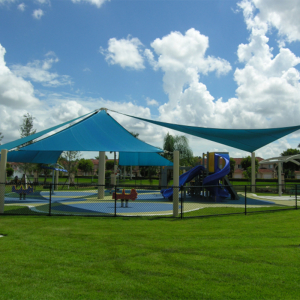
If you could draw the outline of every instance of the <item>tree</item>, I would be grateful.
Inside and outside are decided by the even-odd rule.
[[[36,170],[39,176],[40,173],[43,173],[44,175],[44,185],[45,185],[47,181],[47,177],[50,176],[51,170],[52,172],[55,171],[50,169],[44,168],[42,168],[43,164],[36,164],[35,172]]]
[[[33,122],[35,118],[33,117],[28,113],[24,115],[23,116],[23,122],[21,126],[20,127],[21,138],[23,138],[31,135],[36,133],[36,131],[37,130],[33,129]],[[33,142],[28,142],[28,144],[32,143]]]
[[[139,134],[140,133],[130,132],[135,138],[138,138]]]
[[[292,177],[295,171],[299,170],[299,166],[296,164],[292,162],[285,162],[287,163],[283,163],[283,171],[288,177]],[[281,156],[286,156],[300,154],[300,150],[296,149],[295,149],[290,148],[285,151],[281,153]],[[298,160],[297,158],[296,161],[300,162],[299,158]],[[300,146],[299,144],[298,147]]]
[[[252,170],[251,163],[251,157],[249,156],[244,158],[243,158],[241,162],[241,165],[244,170],[243,174],[246,179],[251,179]],[[255,174],[259,173],[258,172],[259,163],[257,158],[255,158]]]
[[[68,177],[70,183],[71,178],[71,174],[75,174],[77,171],[77,164],[80,157],[80,151],[66,151],[64,152],[63,152],[59,160],[60,164],[64,166],[64,167],[68,172]]]
[[[230,158],[230,169],[229,176],[232,178],[235,168],[235,164],[236,164],[235,160],[232,158]]]
[[[8,162],[6,166],[6,171],[7,177],[12,177],[13,176],[14,170]]]
[[[114,161],[113,160],[110,160],[106,161],[106,170],[114,170]]]
[[[82,159],[79,160],[77,167],[81,170],[86,174],[88,172],[92,172],[94,167],[94,166],[91,160],[82,158]]]
[[[31,135],[35,133],[36,133],[36,129],[33,128],[33,123],[34,117],[33,117],[28,113],[24,115],[23,116],[23,121],[21,125],[20,126],[20,134],[21,138],[23,138]],[[23,170],[25,175],[26,175],[27,171],[30,171],[36,168],[36,164],[26,163],[22,163],[24,164],[20,165],[20,169]],[[26,143],[22,146],[24,146],[28,145],[32,143],[32,141]]]
[[[164,157],[171,161],[173,161],[173,152],[177,149],[180,153],[180,165],[185,166],[192,165],[193,163],[193,153],[189,145],[188,139],[184,136],[177,136],[179,135],[172,136],[168,132],[164,138],[163,149],[164,150],[168,153],[164,153]]]

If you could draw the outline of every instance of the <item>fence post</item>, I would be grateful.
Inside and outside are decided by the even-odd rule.
[[[117,187],[115,184],[115,204],[114,211],[115,209],[114,214],[115,218],[117,215],[116,204],[117,206]]]
[[[295,186],[295,198],[296,210],[297,208],[297,183]]]
[[[183,195],[182,194],[184,194],[184,198],[185,198],[186,192],[186,187],[183,187],[183,191],[181,190],[181,220],[183,217],[183,201],[184,203],[183,199]]]
[[[245,184],[245,216],[247,213],[247,187]]]
[[[51,216],[51,209],[52,201],[51,198],[52,200],[51,194],[52,196],[52,183],[50,183],[49,198],[49,216]]]

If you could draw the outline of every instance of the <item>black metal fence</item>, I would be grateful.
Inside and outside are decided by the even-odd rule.
[[[254,186],[237,185],[232,187],[226,186],[186,186],[179,189],[178,198],[169,191],[168,197],[164,198],[160,190],[168,187],[151,186],[123,185],[112,186],[108,185],[102,186],[92,183],[90,184],[75,184],[71,185],[61,184],[55,185],[51,184],[43,185],[38,184],[30,186],[17,186],[10,184],[5,184],[4,215],[42,215],[57,216],[61,215],[74,216],[98,216],[115,217],[120,216],[133,217],[167,217],[186,218],[234,214],[242,214],[293,209],[297,209],[298,193],[300,193],[300,185],[267,186],[259,185]],[[229,195],[226,199],[224,193]]]

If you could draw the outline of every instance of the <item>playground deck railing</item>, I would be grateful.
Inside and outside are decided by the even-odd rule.
[[[24,185],[0,184],[0,188],[5,186],[4,209],[4,215],[33,215],[56,216],[72,216],[131,217],[161,218],[165,217],[184,218],[215,216],[234,214],[245,214],[294,209],[298,208],[298,200],[300,192],[300,185],[294,184],[288,184],[272,186],[265,185],[225,186],[193,186],[175,187],[179,192],[178,196],[172,195],[165,199],[160,191],[171,187],[136,185],[118,185],[114,186],[109,184],[103,186],[93,183],[86,183],[69,185],[65,184],[47,184]],[[0,191],[0,197],[4,190]],[[230,193],[233,189],[235,192]]]

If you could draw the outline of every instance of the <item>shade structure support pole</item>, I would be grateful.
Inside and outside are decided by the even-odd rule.
[[[281,196],[282,196],[282,163],[280,162],[278,162],[278,195]]]
[[[173,217],[178,217],[179,199],[179,150],[178,152],[177,150],[173,152]]]
[[[0,172],[0,214],[4,214],[5,193],[6,172],[7,156],[8,150],[6,149],[2,149],[1,152]]]
[[[104,199],[105,193],[105,152],[101,151],[99,153],[99,157],[98,174],[98,199]]]
[[[255,161],[255,152],[252,152],[251,155],[251,192],[254,193],[255,193],[255,183],[256,185],[255,178],[255,172],[256,168]]]

